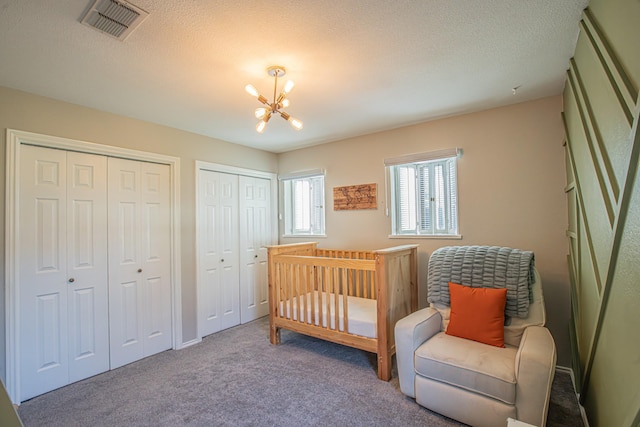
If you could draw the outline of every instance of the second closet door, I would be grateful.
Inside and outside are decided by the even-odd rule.
[[[108,165],[109,265],[109,309],[110,333],[111,369],[171,348],[172,343],[171,332],[170,229],[170,185],[169,166],[114,158],[108,158]]]
[[[199,174],[199,210],[201,229],[200,238],[202,242],[199,257],[199,327],[201,337],[240,324],[239,281],[238,229],[238,175],[201,170]]]
[[[270,196],[270,180],[244,176],[239,176],[240,195],[239,200],[240,211],[239,215],[240,219],[240,262],[241,322],[246,323],[268,314],[268,297],[267,246],[272,244],[271,233]]]

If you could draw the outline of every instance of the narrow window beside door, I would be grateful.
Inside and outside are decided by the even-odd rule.
[[[316,175],[281,178],[283,186],[284,204],[285,236],[308,235],[325,235],[324,187],[324,174]]]

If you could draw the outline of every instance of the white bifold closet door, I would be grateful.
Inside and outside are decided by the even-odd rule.
[[[267,246],[271,244],[271,227],[270,180],[266,179],[243,176],[239,176],[239,185],[240,227],[239,231],[240,243],[240,283],[241,323],[246,323],[268,314],[268,295]]]
[[[240,324],[239,287],[238,220],[238,175],[199,170],[199,203],[198,210],[200,229],[200,236],[198,309],[199,313],[198,324],[200,335],[204,336]]]
[[[169,166],[165,165],[114,158],[109,158],[108,163],[109,243],[109,306],[111,365],[112,369],[171,348],[172,344],[171,331],[170,232],[170,185]]]
[[[19,313],[20,400],[24,400],[109,369],[107,254],[107,157],[24,145],[21,150],[20,169],[20,216],[19,220],[20,252]]]

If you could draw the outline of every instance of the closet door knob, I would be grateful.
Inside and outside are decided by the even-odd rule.
[[[143,271],[142,268],[140,268],[136,271],[139,273],[141,273]]]
[[[75,282],[75,279],[74,278],[70,278],[69,277],[68,282],[71,283]]]
[[[255,253],[254,258],[258,258],[258,254],[256,254]]]
[[[222,262],[224,262],[224,259],[219,260]]]

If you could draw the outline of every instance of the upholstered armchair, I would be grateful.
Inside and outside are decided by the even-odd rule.
[[[428,285],[430,306],[401,319],[395,327],[396,356],[401,391],[426,408],[473,426],[504,426],[508,417],[538,426],[545,426],[551,386],[555,371],[556,351],[553,339],[545,325],[545,310],[540,277],[535,269],[533,253],[504,248],[481,246],[443,247],[431,255],[429,262]],[[504,336],[504,348],[491,340],[492,345],[447,333],[450,321],[459,323],[461,308],[472,314],[470,330],[481,330],[482,315],[478,318],[472,317],[492,310],[469,293],[486,292],[503,295],[506,287],[506,301],[497,311],[505,309],[497,337]],[[462,304],[458,292],[450,283],[463,285],[467,305]]]

